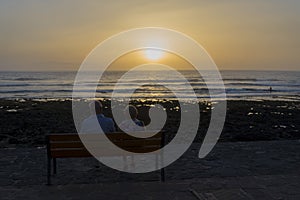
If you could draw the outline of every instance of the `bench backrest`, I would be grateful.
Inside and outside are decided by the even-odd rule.
[[[48,156],[55,158],[78,157],[88,157],[92,156],[87,150],[83,144],[78,134],[51,134],[46,136]],[[124,133],[119,132],[117,133],[110,133],[105,135],[110,139],[110,141],[121,148],[128,151],[138,153],[146,153],[154,151],[160,149],[164,144],[163,132],[158,133],[151,137],[147,138],[138,138],[130,136]],[[95,134],[87,134],[83,136],[91,141],[96,147],[102,144],[99,140],[99,135]],[[108,150],[101,152],[101,156],[113,156],[117,155],[113,152]]]

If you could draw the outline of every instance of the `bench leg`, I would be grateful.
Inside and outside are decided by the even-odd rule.
[[[161,152],[160,159],[161,168],[160,173],[161,177],[160,181],[161,179],[161,182],[165,182],[165,168],[163,167],[164,161],[163,152]]]
[[[48,157],[47,162],[47,185],[51,185],[51,159],[52,158]]]
[[[57,167],[56,158],[53,158],[53,174],[57,174]]]
[[[128,169],[127,161],[127,159],[128,161],[127,156],[122,156],[123,158],[123,170],[127,171]]]
[[[159,159],[158,156],[159,158],[158,154],[155,155],[156,159],[155,158],[156,162],[156,166],[155,164],[156,170],[158,170],[159,166],[158,161],[159,163]]]
[[[165,182],[165,169],[163,168],[160,170],[161,174],[161,182]]]

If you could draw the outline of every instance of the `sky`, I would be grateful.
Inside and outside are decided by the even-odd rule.
[[[32,70],[36,71],[77,70],[84,59],[94,47],[107,38],[122,31],[134,28],[149,27],[162,27],[176,30],[188,35],[194,39],[206,49],[221,70],[300,70],[300,0],[234,0],[230,1],[216,0],[212,1],[202,0],[167,0],[163,1],[127,0],[101,1],[63,0],[59,1],[33,0],[22,1],[10,0],[0,0],[0,70],[10,70],[23,71]]]

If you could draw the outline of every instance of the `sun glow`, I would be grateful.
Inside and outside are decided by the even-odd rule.
[[[145,50],[145,56],[150,60],[157,60],[163,57],[163,51],[152,49],[149,49]]]

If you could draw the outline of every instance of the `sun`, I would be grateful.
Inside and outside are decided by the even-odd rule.
[[[145,56],[150,60],[157,60],[163,57],[163,51],[154,49],[149,49],[145,50]]]

